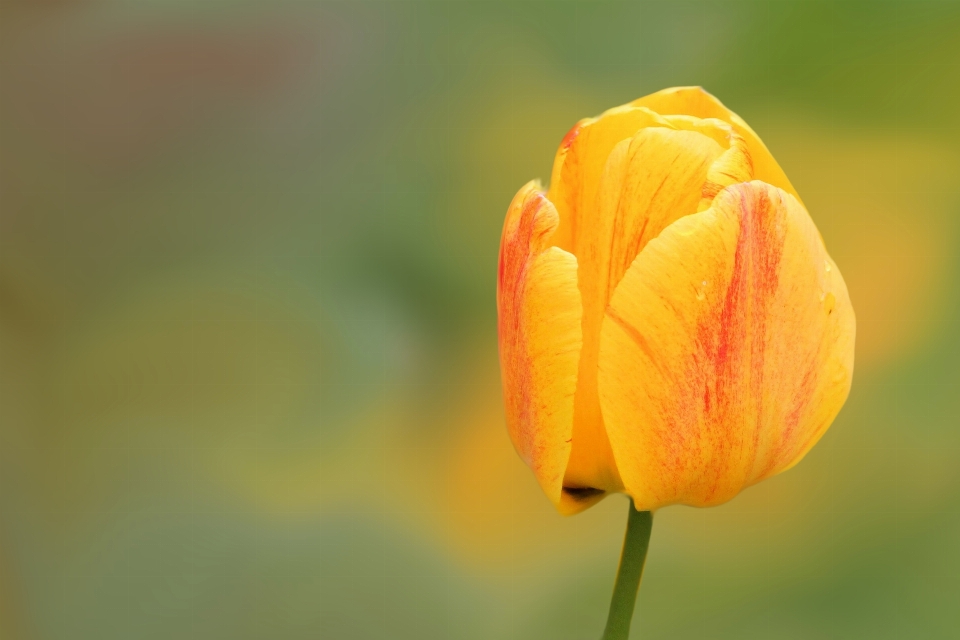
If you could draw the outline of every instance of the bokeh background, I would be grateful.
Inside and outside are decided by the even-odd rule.
[[[628,2],[295,2],[5,1],[0,4],[0,638],[20,640],[153,639],[508,640],[596,638],[602,628],[623,533],[627,501],[619,495],[572,519],[557,516],[510,445],[504,426],[497,364],[494,272],[503,213],[516,190],[531,177],[547,178],[555,149],[574,121],[666,86],[702,84],[753,125],[791,176],[846,278],[858,317],[857,368],[851,397],[831,430],[799,466],[712,510],[672,507],[658,513],[633,635],[636,639],[956,638],[960,632],[960,150],[960,4],[949,2],[632,1]]]

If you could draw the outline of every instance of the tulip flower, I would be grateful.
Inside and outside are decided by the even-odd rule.
[[[725,503],[746,487],[796,465],[825,432],[848,396],[853,368],[855,320],[846,287],[800,197],[761,140],[744,121],[699,87],[664,90],[580,122],[561,141],[547,192],[535,181],[522,187],[509,206],[501,240],[497,293],[500,356],[508,429],[517,450],[561,514],[579,513],[611,493],[625,492],[632,500],[630,527],[649,537],[649,512],[674,503],[703,507]]]

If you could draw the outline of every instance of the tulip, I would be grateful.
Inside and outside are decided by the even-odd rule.
[[[848,396],[853,368],[855,320],[845,284],[797,192],[761,140],[745,122],[700,87],[663,90],[580,122],[564,137],[555,159],[548,193],[535,181],[522,187],[509,206],[501,240],[497,293],[500,358],[508,428],[515,447],[561,514],[578,513],[611,493],[626,492],[638,514],[673,504],[707,507],[727,502],[744,488],[796,465],[825,432]]]
[[[498,285],[499,344],[508,427],[515,447],[561,513],[575,513],[613,492],[627,493],[641,511],[673,504],[712,506],[728,501],[742,489],[795,465],[825,432],[847,397],[852,375],[855,319],[843,279],[794,188],[761,141],[745,122],[700,88],[678,88],[661,91],[577,124],[564,139],[557,154],[548,194],[534,181],[521,188],[508,209],[501,242]]]

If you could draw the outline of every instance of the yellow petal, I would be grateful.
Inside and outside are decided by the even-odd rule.
[[[674,114],[688,115],[700,118],[715,118],[728,122],[745,141],[747,150],[752,158],[754,178],[785,190],[800,200],[799,196],[779,165],[760,138],[740,116],[730,110],[715,97],[700,87],[676,87],[662,90],[636,100],[629,104],[638,107],[646,107],[663,116]]]
[[[845,286],[804,207],[782,190],[758,181],[734,185],[721,192],[710,209],[678,220],[650,242],[631,265],[612,297],[602,325],[599,361],[599,395],[609,437],[625,488],[640,509],[654,509],[674,503],[708,507],[729,500],[744,487],[794,465],[824,433],[847,397],[853,368],[854,318]]]
[[[619,143],[610,154],[600,181],[593,217],[580,227],[575,246],[580,267],[580,290],[583,297],[583,346],[575,405],[572,452],[563,483],[566,487],[591,488],[609,492],[622,490],[622,486],[603,423],[597,392],[597,365],[601,323],[611,294],[624,273],[645,244],[678,218],[695,212],[701,199],[701,188],[713,163],[725,152],[715,140],[698,132],[654,126],[642,129],[632,137]],[[590,505],[582,500],[569,505],[568,511],[580,510]],[[600,498],[595,492],[589,497]]]
[[[644,246],[675,220],[695,212],[701,199],[701,189],[715,160],[725,152],[713,139],[695,131],[650,127],[640,131],[632,138],[621,143],[610,156],[603,178],[596,207],[596,220],[583,228],[577,254],[581,264],[581,289],[585,290],[595,283],[598,289],[596,295],[598,307],[593,309],[588,299],[584,301],[586,315],[595,310],[601,315],[615,287]]]
[[[663,124],[663,120],[649,110],[625,106],[612,109],[597,117],[582,120],[567,133],[558,150],[554,163],[548,197],[556,205],[561,221],[555,240],[556,245],[577,255],[575,245],[577,237],[586,220],[591,220],[596,214],[595,205],[601,177],[611,151],[620,142],[631,137],[643,127],[655,124]]]
[[[516,195],[508,211],[501,241],[497,297],[500,356],[508,429],[517,451],[534,472],[543,489],[555,504],[560,503],[564,468],[568,461],[573,420],[573,404],[581,342],[581,302],[577,284],[577,259],[572,255],[548,244],[558,224],[556,209],[532,181]]]

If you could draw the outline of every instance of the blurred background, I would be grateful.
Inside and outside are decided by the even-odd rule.
[[[858,317],[857,369],[850,399],[829,433],[799,466],[712,510],[671,507],[658,513],[633,638],[652,639],[956,638],[960,628],[960,129],[960,5],[950,2],[800,2],[778,1],[560,2],[247,2],[4,0],[0,5],[0,638],[20,640],[153,639],[508,640],[596,638],[602,629],[622,539],[628,501],[617,495],[573,519],[558,516],[512,448],[504,427],[496,346],[495,267],[502,217],[515,191],[530,178],[548,178],[555,147],[576,120],[670,85],[701,84],[745,118],[765,140],[805,200],[847,282]]]

